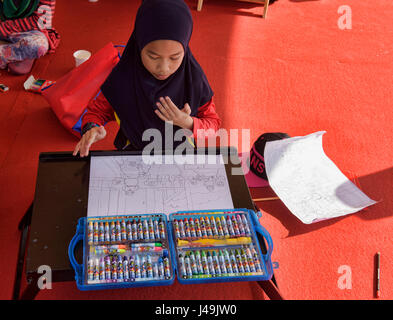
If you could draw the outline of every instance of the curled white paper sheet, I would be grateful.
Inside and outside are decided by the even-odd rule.
[[[266,143],[264,155],[267,176],[270,185],[277,195],[291,212],[300,220],[306,224],[350,214],[377,203],[366,195],[342,173],[332,161],[324,153],[322,145],[322,138],[325,131],[319,131],[306,136],[295,137],[282,140],[270,141]]]

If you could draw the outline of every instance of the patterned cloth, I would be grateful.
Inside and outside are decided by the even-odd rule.
[[[42,32],[35,30],[31,31],[12,34],[5,39],[9,43],[0,45],[0,69],[5,69],[8,63],[14,62],[18,62],[23,61],[27,59],[36,59],[46,54],[48,50],[49,46],[47,37]]]

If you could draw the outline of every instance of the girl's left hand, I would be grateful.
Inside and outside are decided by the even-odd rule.
[[[159,110],[155,110],[155,112],[159,118],[165,121],[169,122],[173,122],[173,124],[178,126],[182,128],[192,130],[193,128],[193,119],[190,115],[191,113],[191,109],[188,103],[185,104],[183,109],[180,110],[171,100],[168,96],[164,98],[162,96],[156,104]]]

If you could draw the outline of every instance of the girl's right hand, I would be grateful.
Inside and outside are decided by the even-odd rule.
[[[106,135],[106,131],[103,125],[99,127],[94,127],[86,132],[76,146],[74,150],[73,155],[76,156],[79,151],[80,157],[88,156],[89,150],[92,144],[100,140],[104,139]]]

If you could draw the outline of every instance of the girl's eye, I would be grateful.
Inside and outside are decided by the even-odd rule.
[[[158,60],[160,58],[156,57],[149,56],[150,59],[154,60]]]
[[[173,57],[169,58],[173,61],[175,61],[179,59],[179,57],[171,58]]]

